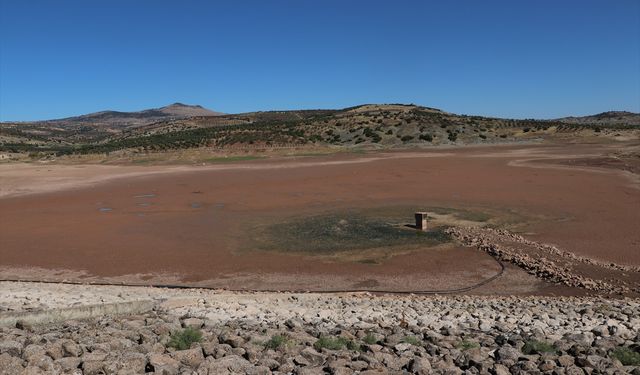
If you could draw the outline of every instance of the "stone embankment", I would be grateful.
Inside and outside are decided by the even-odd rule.
[[[42,285],[38,284],[0,283],[0,305],[8,301],[10,313],[33,313],[20,308],[15,298],[8,298],[6,291],[32,290],[34,295],[47,294],[57,298],[42,301],[41,309],[60,306],[67,299],[74,300],[81,289],[92,301],[102,295],[108,304],[121,297],[129,303],[136,295],[155,302],[151,310],[135,314],[102,316],[33,326],[23,321],[0,329],[0,374],[241,374],[630,374],[640,374],[640,299],[444,296],[375,296],[367,294],[244,293],[198,290],[167,290],[148,288]],[[176,345],[188,327],[201,333],[201,338]]]
[[[635,267],[603,262],[561,250],[554,246],[528,240],[521,236],[505,230],[486,228],[468,227],[464,228],[452,227],[445,231],[466,246],[471,246],[486,252],[500,261],[511,263],[546,281],[581,288],[600,293],[611,295],[628,295],[632,293],[640,293],[639,277],[640,267]],[[635,278],[629,278],[630,274],[634,274]]]

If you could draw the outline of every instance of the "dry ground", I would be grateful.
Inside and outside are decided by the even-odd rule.
[[[402,252],[375,264],[297,253],[268,252],[246,249],[256,223],[276,223],[296,217],[364,209],[445,207],[483,212],[505,212],[529,219],[512,225],[527,238],[553,244],[580,255],[626,265],[640,265],[640,192],[637,178],[638,144],[594,145],[568,145],[508,146],[295,158],[279,158],[197,167],[175,166],[81,166],[0,164],[0,278],[8,278],[145,283],[163,282],[243,289],[327,290],[340,289],[409,290],[451,289],[469,287],[500,272],[500,266],[488,255],[474,249],[453,245]],[[495,281],[476,289],[472,293],[531,294],[579,294],[583,291],[545,283],[509,265],[504,274]],[[584,160],[608,160],[613,157],[621,162],[593,163]]]

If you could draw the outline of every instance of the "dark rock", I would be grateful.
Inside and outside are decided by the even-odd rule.
[[[430,361],[428,359],[420,357],[414,357],[411,361],[409,365],[409,369],[412,373],[420,375],[424,375],[431,374],[432,368]]]
[[[230,355],[219,359],[215,359],[212,357],[207,357],[205,361],[201,363],[198,369],[198,375],[204,375],[233,374],[246,374],[255,367],[244,358],[234,355]]]
[[[495,354],[496,358],[499,362],[509,366],[513,364],[517,361],[521,354],[518,350],[512,347],[505,345],[496,351]]]
[[[168,355],[152,353],[148,357],[148,362],[153,368],[156,373],[171,375],[177,374],[180,367],[180,362],[174,359]]]
[[[322,365],[325,361],[327,356],[318,352],[314,349],[310,347],[307,347],[301,351],[300,355],[305,358],[308,362],[307,367],[308,365],[317,366]]]
[[[171,353],[171,357],[176,360],[187,366],[194,368],[194,369],[198,367],[204,360],[203,352],[201,347],[194,348],[185,350],[181,350]]]
[[[63,372],[69,372],[73,370],[78,368],[81,362],[81,359],[76,357],[63,357],[65,358],[61,358],[54,361],[54,365],[55,365],[60,368]],[[146,359],[145,362],[146,364]]]
[[[4,339],[0,341],[0,354],[6,353],[14,357],[19,357],[22,353],[23,345],[20,343],[16,341]]]

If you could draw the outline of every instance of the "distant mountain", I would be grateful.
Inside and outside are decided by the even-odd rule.
[[[108,111],[104,111],[66,118],[46,121],[46,122],[60,124],[80,124],[93,125],[97,124],[112,125],[144,125],[159,121],[175,119],[182,119],[191,117],[214,116],[222,115],[223,113],[213,111],[205,108],[199,105],[188,105],[181,103],[175,103],[164,107],[132,112]]]
[[[609,111],[594,115],[578,117],[567,117],[558,119],[558,121],[570,124],[578,124],[582,125],[586,124],[603,125],[635,125],[640,126],[640,113],[636,113],[624,111]]]

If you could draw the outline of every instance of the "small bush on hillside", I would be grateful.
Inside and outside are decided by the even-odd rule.
[[[481,347],[480,346],[479,344],[471,341],[465,340],[463,340],[456,345],[456,349],[457,348],[464,351],[467,350],[477,348]]]
[[[631,349],[627,347],[620,347],[615,349],[611,353],[611,357],[612,357],[618,360],[625,366],[640,366],[640,353],[636,352]]]
[[[178,350],[185,350],[190,348],[192,343],[199,342],[202,340],[202,333],[198,330],[187,326],[184,330],[175,332],[171,336],[171,338],[167,346],[172,347]]]
[[[290,342],[290,338],[288,336],[284,335],[273,335],[268,341],[264,343],[264,348],[275,350],[285,346]]]
[[[421,134],[419,137],[420,140],[423,140],[428,142],[432,142],[433,140],[433,136],[430,134]]]
[[[553,345],[548,343],[534,340],[531,340],[526,342],[522,349],[522,353],[528,355],[532,354],[551,353],[555,352],[556,350]]]
[[[376,344],[378,340],[377,340],[375,335],[373,333],[369,332],[363,339],[363,343],[364,342],[369,345],[371,345]]]
[[[313,345],[316,350],[326,349],[333,350],[340,350],[346,347],[347,349],[352,350],[360,350],[360,345],[356,343],[349,339],[342,337],[333,337],[321,336]]]

